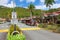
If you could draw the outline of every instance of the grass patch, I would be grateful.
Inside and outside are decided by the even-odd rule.
[[[47,29],[45,30],[50,30],[54,32],[60,33],[60,24],[56,25],[58,24],[51,25],[45,24],[39,24],[39,27],[42,28]]]

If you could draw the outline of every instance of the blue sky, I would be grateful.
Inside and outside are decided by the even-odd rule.
[[[47,10],[49,8],[44,5],[44,0],[14,0],[15,3],[14,6],[27,8],[30,3],[33,3],[34,4],[36,9],[40,9]],[[0,0],[0,5],[2,5],[8,7],[13,8],[13,0]],[[51,8],[59,8],[60,6],[60,1],[59,0],[55,0],[56,3],[52,5],[54,6],[51,6]]]

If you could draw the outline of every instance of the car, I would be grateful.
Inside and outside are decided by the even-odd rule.
[[[31,26],[35,26],[36,25],[36,21],[33,20],[33,22],[30,18],[29,20],[25,20],[25,24]]]

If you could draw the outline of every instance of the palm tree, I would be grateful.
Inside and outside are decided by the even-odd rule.
[[[35,8],[35,6],[31,3],[28,7],[31,13],[30,14],[31,19],[32,19],[33,11]]]
[[[53,0],[45,0],[44,5],[45,3],[47,8],[48,6],[50,10],[51,6],[56,2]]]
[[[46,5],[47,8],[48,6],[50,11],[51,6],[56,2],[53,0],[45,0],[45,2],[44,2]],[[52,20],[54,24],[54,20],[52,16]]]
[[[33,25],[34,22],[32,18],[33,14],[33,9],[34,11],[35,7],[32,3],[28,6],[30,12],[31,24],[29,25]]]

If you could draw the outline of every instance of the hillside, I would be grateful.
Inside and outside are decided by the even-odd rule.
[[[13,10],[13,8],[9,8],[2,6],[0,6],[0,17],[5,18],[11,18],[11,14]],[[30,12],[29,9],[22,8],[20,7],[16,7],[15,10],[18,16],[18,18],[25,17],[29,17],[30,16]],[[56,8],[58,9],[52,9],[45,11],[47,10],[43,10],[37,9],[33,10],[33,16],[40,16],[44,13],[54,12],[55,10],[55,12],[60,10],[60,8]]]
[[[29,17],[30,16],[30,12],[29,9],[22,8],[18,7],[16,7],[15,10],[17,12],[18,18],[25,17]],[[0,17],[5,18],[6,18],[10,17],[13,10],[12,9],[14,8],[9,8],[1,6],[0,7]],[[39,17],[41,13],[41,10],[33,10],[33,15],[36,16],[38,15]]]

